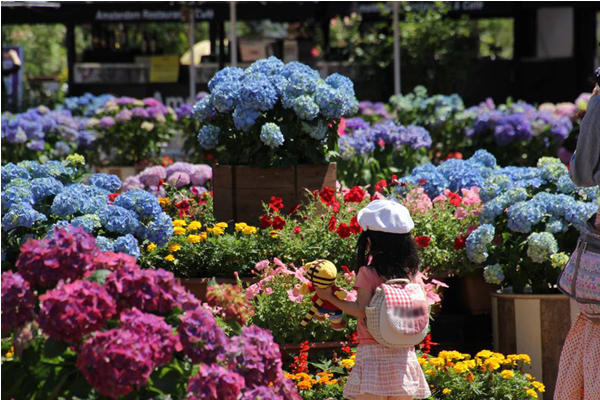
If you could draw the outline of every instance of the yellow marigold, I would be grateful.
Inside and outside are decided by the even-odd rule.
[[[425,372],[426,374],[432,376],[434,376],[438,373],[433,369],[429,369],[431,370],[428,370]]]
[[[484,365],[486,367],[487,371],[493,371],[498,369],[499,367],[500,369],[500,364],[497,359],[493,358],[492,358],[485,360]]]
[[[246,223],[242,222],[240,223],[236,223],[235,226],[235,231],[239,232],[244,230],[244,228],[248,226]]]
[[[517,360],[520,361],[521,361],[526,364],[531,364],[531,359],[529,355],[525,354],[521,354],[517,355]]]
[[[471,372],[469,372],[465,377],[466,380],[470,383],[472,383],[474,380],[474,374]]]
[[[437,367],[441,367],[445,365],[445,360],[439,357],[434,357],[429,359],[429,363],[433,366]]]
[[[468,369],[464,363],[460,362],[454,365],[453,370],[456,373],[463,373],[467,371]]]
[[[190,243],[199,243],[201,240],[201,236],[199,235],[188,235],[187,240]]]
[[[8,358],[12,358],[14,355],[14,346],[11,346],[10,350],[5,354],[5,357]]]
[[[152,251],[157,248],[156,244],[152,243],[151,243],[146,247],[147,251]]]
[[[220,222],[215,225],[215,226],[224,229],[228,228],[228,224],[224,222]]]
[[[295,379],[300,380],[306,380],[311,381],[312,379],[313,378],[309,375],[305,373],[299,373],[295,375]]]
[[[168,247],[168,251],[172,253],[176,252],[180,250],[181,250],[181,246],[178,244],[172,244]]]
[[[483,350],[476,354],[477,359],[478,358],[488,358],[492,356],[493,354],[494,353],[488,350]]]
[[[277,238],[279,234],[279,232],[275,230],[273,230],[269,232],[269,235],[273,238]]]
[[[258,231],[258,229],[256,227],[252,226],[246,226],[242,231],[243,234],[248,235],[256,234]]]
[[[298,389],[305,390],[311,389],[313,385],[311,381],[304,380],[299,382],[298,383],[297,385]]]
[[[181,219],[176,219],[178,220],[173,220],[172,223],[174,227],[183,227],[187,225],[186,221]]]
[[[428,360],[422,357],[418,357],[418,361],[421,366],[426,365],[428,361],[426,361]]]
[[[160,205],[163,206],[168,206],[170,203],[170,198],[166,197],[159,197],[158,200]]]
[[[350,359],[345,359],[341,360],[341,363],[343,367],[349,369],[355,366],[355,362],[353,359],[349,358]]]
[[[546,392],[545,391],[545,386],[543,383],[536,381],[532,381],[531,384],[536,390],[542,393]]]
[[[173,230],[175,235],[184,235],[186,233],[186,229],[182,227],[176,226],[175,226]]]
[[[293,380],[295,377],[296,376],[290,373],[286,372],[285,371],[284,375],[286,378],[291,379]]]
[[[208,234],[205,232],[201,232],[199,236],[200,236],[200,240],[202,241],[206,241],[208,238]]]
[[[476,367],[476,363],[475,360],[466,360],[461,362],[463,363],[461,364],[465,365],[466,368],[470,370],[470,369],[474,369]]]
[[[534,380],[533,376],[531,374],[527,373],[524,375],[528,378],[527,379],[531,381]]]
[[[447,388],[444,388],[442,392],[443,395],[447,395],[451,393],[452,390]]]
[[[165,257],[163,258],[167,261],[173,262],[175,259],[175,257],[171,254],[170,254]]]
[[[528,389],[527,388],[526,393],[533,398],[538,398],[538,396],[537,392],[533,389]]]
[[[189,231],[195,231],[201,229],[202,225],[199,221],[191,221],[187,229]]]
[[[447,359],[448,360],[461,360],[466,358],[469,356],[456,351],[441,351],[438,355],[438,357]]]
[[[515,374],[514,373],[512,370],[503,370],[500,374],[503,378],[508,379],[509,379],[513,378]]]

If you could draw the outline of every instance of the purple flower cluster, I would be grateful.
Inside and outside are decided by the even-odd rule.
[[[208,181],[212,179],[212,168],[204,164],[193,164],[185,162],[176,162],[168,167],[156,166],[148,167],[139,174],[135,176],[128,178],[123,185],[124,191],[128,191],[138,189],[145,189],[158,196],[165,196],[164,189],[160,186],[163,181],[175,187],[180,188],[190,185],[198,191],[202,192],[206,190],[204,186]]]
[[[102,395],[114,398],[126,395],[135,389],[146,384],[154,368],[153,361],[153,355],[149,345],[140,335],[127,329],[114,329],[103,332],[99,332],[87,341],[82,347],[77,362],[77,366],[91,385]]]
[[[38,320],[41,329],[53,340],[72,343],[78,340],[83,336],[102,328],[108,319],[116,313],[116,303],[103,286],[95,282],[79,280],[71,283],[63,284],[39,297],[40,301],[40,312]]]
[[[21,253],[16,264],[20,273],[30,284],[45,287],[53,287],[61,280],[69,280],[73,281],[82,277],[87,267],[91,262],[97,249],[94,237],[88,234],[81,227],[71,227],[67,229],[56,229],[50,238],[41,240],[32,239],[26,242],[21,248]]]
[[[391,116],[388,111],[384,103],[380,102],[375,103],[368,101],[360,101],[359,104],[359,113],[367,117],[381,117],[384,119],[391,119]]]
[[[28,322],[32,320],[34,315],[35,300],[33,292],[29,284],[20,274],[8,271],[1,274],[1,313],[2,321],[1,330],[3,334],[20,328]]]
[[[190,379],[188,385],[188,393],[192,393],[186,400],[238,400],[245,385],[244,378],[238,374],[227,369],[217,364],[206,365],[202,364],[197,375]]]
[[[218,326],[211,312],[203,308],[196,308],[198,309],[187,311],[182,317],[178,330],[184,353],[195,363],[204,363],[208,364],[224,360],[229,341],[223,330]]]
[[[137,269],[137,263],[135,258],[123,253],[116,253],[107,251],[109,252],[97,252],[86,270],[85,277],[89,276],[94,272],[100,270],[107,270],[113,272],[118,272],[126,270]]]

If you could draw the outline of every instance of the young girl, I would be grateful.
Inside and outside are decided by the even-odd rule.
[[[413,398],[423,399],[430,396],[430,391],[422,370],[418,362],[414,347],[397,349],[382,346],[369,334],[365,322],[365,310],[378,286],[390,279],[408,279],[414,282],[423,283],[416,277],[419,270],[419,260],[416,246],[410,235],[414,224],[407,209],[398,203],[390,200],[376,200],[360,211],[357,219],[363,230],[357,244],[356,264],[358,269],[355,285],[358,299],[354,302],[340,300],[333,295],[330,289],[317,289],[317,293],[322,299],[330,302],[345,312],[358,318],[358,346],[355,364],[344,389],[344,396],[350,399],[361,400],[409,400]]]

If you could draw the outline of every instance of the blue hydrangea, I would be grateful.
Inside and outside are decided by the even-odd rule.
[[[99,216],[95,214],[88,214],[81,216],[77,217],[71,220],[71,225],[74,226],[81,227],[87,232],[91,234],[95,233],[99,229],[102,227],[102,224]]]
[[[108,201],[108,191],[97,187],[80,184],[74,184],[66,187],[54,197],[51,208],[51,212],[56,215],[63,218],[77,214],[84,214],[95,213],[106,205]]]
[[[272,55],[270,58],[263,59],[258,60],[252,64],[247,68],[246,73],[260,73],[269,76],[273,75],[277,75],[281,73],[285,65],[282,61]]]
[[[36,178],[31,181],[31,192],[33,193],[33,197],[36,203],[40,202],[44,199],[48,197],[54,196],[59,193],[63,190],[64,186],[61,182],[56,179],[51,177],[45,178]]]
[[[8,212],[2,217],[2,227],[5,231],[9,231],[18,227],[24,227],[31,228],[37,223],[46,221],[47,217],[43,214],[37,211],[28,203],[19,203],[12,206]]]
[[[31,179],[29,172],[24,168],[20,166],[16,165],[12,163],[8,163],[0,168],[1,179],[2,185],[6,185],[10,183],[12,179],[18,178],[27,179]]]
[[[274,123],[265,123],[261,129],[260,140],[266,145],[272,148],[282,146],[285,140],[283,135],[278,125]]]
[[[114,205],[108,206],[100,210],[98,214],[102,224],[107,231],[122,234],[136,233],[140,229],[140,225],[136,213],[119,206]]]
[[[562,193],[570,194],[578,190],[576,186],[572,181],[568,174],[566,174],[561,176],[558,180],[556,184],[557,186],[557,190],[561,192]]]
[[[588,219],[590,218],[597,212],[598,208],[597,204],[578,201],[573,201],[569,207],[565,209],[565,219],[575,227],[576,229],[581,231],[584,227]]]
[[[263,111],[267,111],[273,108],[278,99],[278,94],[267,77],[263,74],[257,74],[246,74],[242,82],[238,97],[239,104],[241,104],[246,108]]]
[[[457,192],[464,188],[479,187],[483,186],[484,178],[478,170],[472,168],[470,164],[462,160],[456,159],[452,159],[442,163],[438,169],[444,176],[448,180],[448,184],[447,188],[453,192]]]
[[[599,195],[599,188],[598,186],[595,186],[591,187],[579,188],[578,193],[581,196],[585,199],[591,201],[595,201],[598,199]]]
[[[96,244],[99,249],[104,252],[110,251],[114,251],[114,246],[112,240],[104,236],[100,235],[96,237]]]
[[[529,233],[534,225],[538,224],[544,218],[544,212],[538,203],[534,201],[525,201],[516,203],[509,207],[507,215],[508,217],[508,228],[516,232],[525,233]]]
[[[569,228],[569,226],[562,218],[558,217],[551,217],[546,224],[546,231],[552,233],[567,232]]]
[[[26,160],[20,162],[16,165],[27,170],[31,178],[39,178],[46,177],[45,170],[42,164],[36,161]],[[1,168],[4,169],[6,166]]]
[[[165,246],[169,241],[173,234],[173,228],[172,221],[168,214],[161,212],[154,221],[151,222],[147,227],[143,228],[143,237],[151,242],[155,243],[158,246]]]
[[[513,181],[506,175],[493,175],[486,180],[483,185],[479,193],[481,200],[485,203],[489,202],[494,199],[510,187]]]
[[[527,242],[528,246],[527,251],[527,255],[536,263],[543,263],[550,260],[550,256],[558,252],[558,242],[552,233],[548,232],[535,232],[528,236]]]
[[[114,200],[114,205],[133,211],[141,218],[149,218],[153,219],[158,217],[161,214],[162,210],[157,198],[148,192],[143,190],[133,190],[123,193]]]
[[[430,198],[434,198],[443,192],[443,190],[449,187],[449,182],[446,178],[436,167],[431,164],[427,164],[425,165],[414,168],[410,176],[406,178],[402,178],[401,180],[414,185],[421,184]]]
[[[127,234],[127,235],[119,237],[113,241],[112,246],[112,252],[119,252],[127,254],[136,258],[140,257],[140,251],[139,244],[136,238],[132,234]]]
[[[53,177],[60,180],[68,179],[72,178],[75,171],[73,168],[64,166],[61,162],[57,161],[48,161],[41,165],[43,169],[41,173],[42,177]]]
[[[320,141],[321,140],[325,139],[329,128],[323,121],[319,120],[316,124],[302,123],[303,130],[309,134],[312,138]]]
[[[10,185],[7,189],[2,191],[1,198],[2,211],[7,211],[15,205],[20,204],[34,205],[34,195],[30,189],[24,186],[18,186]]]
[[[315,92],[314,97],[316,103],[325,117],[335,119],[349,114],[352,108],[352,104],[348,104],[350,100],[344,92],[333,88],[328,85],[324,84],[318,86]]]
[[[208,86],[211,92],[215,90],[215,88],[225,82],[228,83],[232,81],[236,81],[240,79],[244,74],[244,70],[238,67],[226,67],[216,73],[214,77],[209,81]]]
[[[196,118],[199,122],[203,122],[209,119],[212,115],[213,109],[211,102],[211,96],[206,96],[195,104],[193,107],[193,112],[194,118]]]
[[[485,281],[491,284],[501,285],[505,278],[502,266],[499,264],[494,264],[485,267],[483,273]]]
[[[484,263],[487,259],[489,255],[488,251],[488,247],[493,241],[495,233],[495,227],[489,224],[482,224],[474,231],[469,235],[466,241],[466,249],[467,257],[472,261],[476,263]]]
[[[353,82],[348,78],[338,73],[334,73],[326,78],[325,82],[335,89],[338,89],[344,92],[349,96],[353,96],[355,95]]]
[[[97,173],[90,176],[89,183],[94,186],[105,190],[111,193],[117,192],[121,187],[122,183],[118,176],[110,174],[101,173]]]
[[[251,108],[239,106],[235,110],[232,115],[235,128],[247,132],[254,124],[259,115],[257,111]]]
[[[304,95],[297,98],[294,103],[293,109],[296,114],[300,119],[307,120],[311,121],[317,117],[319,112],[319,108],[310,96]]]
[[[289,79],[293,76],[301,74],[306,74],[312,79],[316,80],[320,79],[319,73],[307,65],[296,61],[292,61],[292,62],[285,64],[281,72],[281,75],[286,78]]]
[[[497,160],[492,154],[487,151],[483,149],[478,149],[470,159],[468,160],[477,163],[489,168],[495,168],[497,165]]]
[[[58,229],[68,229],[72,226],[69,222],[69,221],[64,220],[60,220],[53,224],[49,227],[47,232],[46,233],[46,238],[51,238],[53,235],[55,230]]]
[[[242,87],[241,82],[237,81],[231,81],[226,84],[222,84],[216,87],[211,93],[211,100],[212,104],[216,110],[222,113],[230,112],[239,102],[239,93]]]
[[[220,135],[221,131],[217,126],[211,125],[204,125],[199,131],[198,135],[198,139],[200,146],[204,149],[208,150],[212,149],[218,145]]]

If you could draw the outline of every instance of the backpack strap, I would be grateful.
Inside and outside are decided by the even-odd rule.
[[[410,283],[410,280],[408,279],[392,279],[387,281],[386,280],[385,284],[405,283]]]

